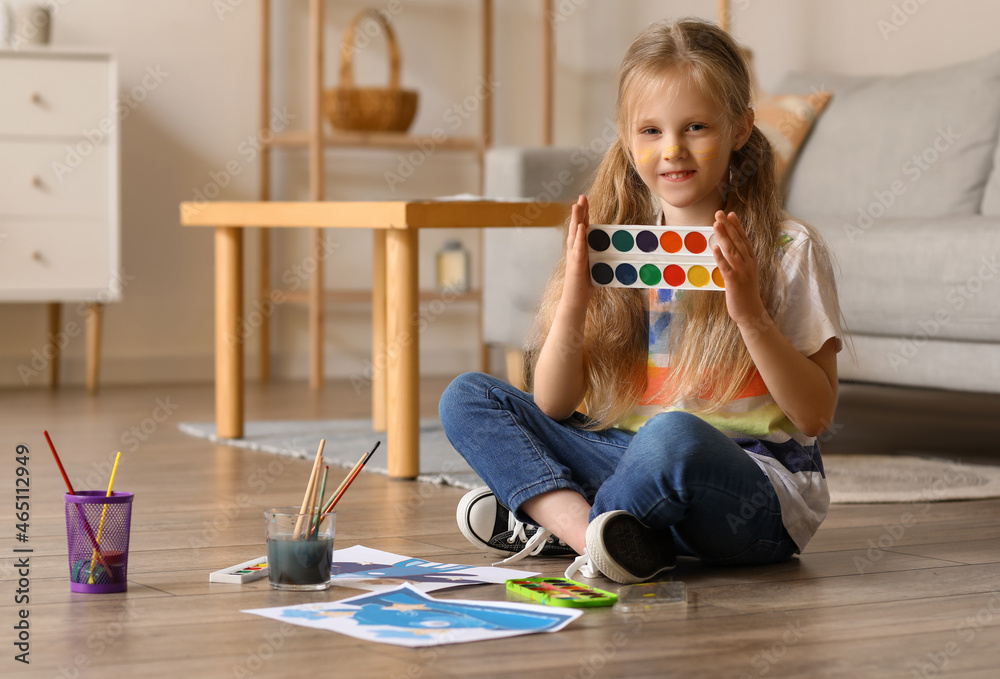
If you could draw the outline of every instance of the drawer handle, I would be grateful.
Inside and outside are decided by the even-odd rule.
[[[42,261],[43,257],[42,253],[40,251],[36,250],[31,253],[31,258],[35,261]]]
[[[43,101],[43,99],[39,92],[32,92],[30,99],[32,103],[37,104],[41,104]]]
[[[36,175],[31,178],[31,184],[33,187],[40,188],[43,186],[42,178]]]

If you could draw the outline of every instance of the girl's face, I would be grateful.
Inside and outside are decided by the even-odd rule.
[[[721,107],[682,71],[672,69],[667,71],[636,106],[630,136],[634,162],[643,181],[660,200],[667,224],[677,226],[713,224],[715,211],[723,207],[722,182],[727,179],[731,151],[748,137],[753,123],[752,110],[737,130],[728,123]]]

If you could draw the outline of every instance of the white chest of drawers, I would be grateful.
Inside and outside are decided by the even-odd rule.
[[[119,119],[122,108],[117,102],[116,62],[111,54],[97,52],[50,49],[0,51],[0,302],[50,302],[50,336],[60,331],[58,302],[83,302],[88,310],[90,344],[99,344],[100,304],[120,300]],[[95,345],[88,351],[88,386],[96,375]],[[52,367],[54,381],[58,374],[58,357]]]

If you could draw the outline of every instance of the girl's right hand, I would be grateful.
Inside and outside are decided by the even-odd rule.
[[[587,235],[589,220],[589,209],[586,197],[581,195],[573,206],[568,229],[564,279],[561,297],[553,315],[552,322],[539,353],[534,372],[534,402],[550,418],[559,421],[571,416],[585,395],[584,349],[586,318],[590,301],[596,291],[590,280]]]
[[[587,234],[589,223],[589,205],[585,195],[580,195],[577,202],[573,205],[567,239],[566,270],[562,299],[562,303],[577,309],[586,309],[595,291],[590,274]]]

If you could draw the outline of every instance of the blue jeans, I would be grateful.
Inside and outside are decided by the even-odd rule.
[[[782,524],[780,505],[767,476],[741,447],[708,423],[693,415],[679,412],[657,414],[635,433],[612,428],[599,431],[585,431],[571,424],[587,422],[580,412],[561,422],[550,419],[534,404],[533,397],[494,377],[479,373],[466,373],[455,379],[444,392],[439,407],[441,420],[449,440],[505,506],[521,521],[534,523],[520,508],[527,499],[556,489],[570,489],[583,495],[592,506],[590,520],[607,511],[626,510],[651,528],[672,531],[678,553],[718,564],[760,564],[784,560],[799,551]]]

